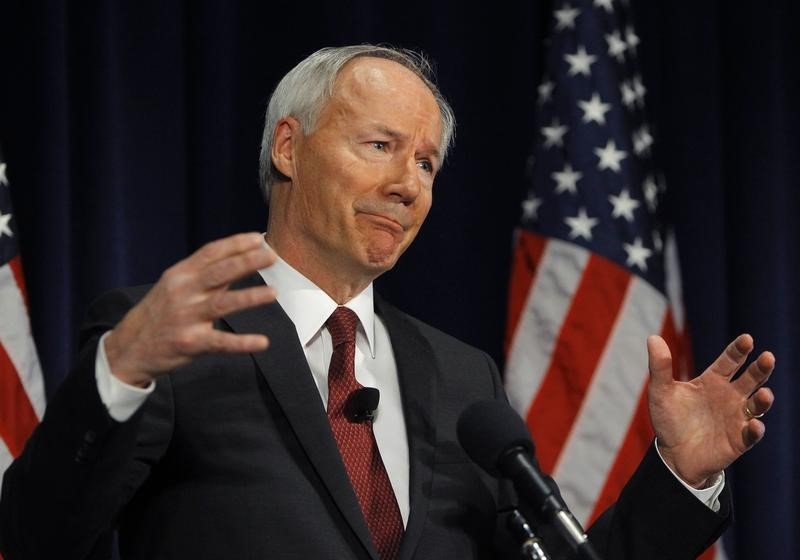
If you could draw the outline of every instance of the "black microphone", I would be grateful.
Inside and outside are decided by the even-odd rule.
[[[349,395],[345,404],[344,411],[345,417],[352,423],[360,423],[373,422],[378,405],[380,396],[379,389],[371,387],[363,387],[354,391]]]
[[[472,460],[492,475],[511,479],[520,497],[550,520],[582,560],[601,560],[589,542],[585,532],[563,502],[555,493],[539,469],[534,457],[534,446],[523,420],[507,404],[494,400],[475,402],[463,412],[457,424],[457,435],[462,446]]]

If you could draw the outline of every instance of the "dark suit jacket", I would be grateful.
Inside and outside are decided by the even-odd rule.
[[[238,313],[220,321],[218,327],[238,333],[261,332],[270,336],[270,350],[254,355],[207,355],[159,380],[156,391],[130,420],[121,424],[110,418],[98,395],[93,371],[98,336],[113,326],[145,293],[145,287],[110,293],[92,307],[84,334],[85,343],[75,370],[63,384],[26,449],[6,474],[0,508],[0,549],[8,560],[108,558],[113,527],[117,529],[123,559],[193,558],[377,559],[292,322],[277,304]],[[397,364],[409,442],[411,512],[401,549],[402,559],[470,559],[499,557],[508,546],[497,511],[509,505],[514,496],[470,461],[456,441],[455,426],[460,413],[473,401],[505,397],[495,365],[487,355],[378,301],[375,306],[390,335]],[[715,538],[729,517],[729,498],[725,497],[721,515],[714,514],[676,483],[657,458],[648,455],[615,509],[602,517],[592,535],[606,558],[691,558]],[[242,284],[261,283],[257,274]]]

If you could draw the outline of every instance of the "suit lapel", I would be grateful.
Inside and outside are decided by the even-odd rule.
[[[264,333],[270,338],[270,349],[253,355],[254,360],[284,413],[295,435],[326,489],[370,557],[377,560],[377,555],[368,529],[343,463],[304,353],[299,341],[294,325],[279,305],[275,303],[270,305],[243,311],[223,318],[233,331],[239,333]],[[244,288],[263,284],[263,280],[257,273],[236,284],[235,288]]]
[[[418,328],[408,318],[376,296],[376,312],[381,316],[389,333],[397,366],[408,439],[410,464],[410,514],[400,551],[400,560],[411,559],[418,544],[428,513],[430,488],[432,480],[436,434],[434,417],[435,381],[439,372],[431,345],[420,333]]]

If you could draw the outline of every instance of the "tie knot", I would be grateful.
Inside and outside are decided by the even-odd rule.
[[[335,347],[345,343],[355,343],[356,330],[359,320],[355,312],[344,306],[339,306],[326,321],[326,325],[332,337],[333,346]]]

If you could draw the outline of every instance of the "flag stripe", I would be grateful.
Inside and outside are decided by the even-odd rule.
[[[630,282],[618,316],[604,347],[572,430],[553,471],[554,477],[562,489],[562,494],[579,521],[584,523],[593,509],[597,490],[602,487],[630,425],[642,390],[647,380],[647,354],[642,333],[659,331],[666,311],[666,299],[648,283],[636,276]]]
[[[26,441],[44,413],[45,399],[43,378],[31,331],[28,310],[28,299],[21,262],[16,241],[15,222],[11,221],[12,213],[9,184],[5,179],[6,165],[0,152],[0,166],[5,178],[0,187],[0,211],[3,227],[0,231],[0,488],[7,468],[22,451]]]
[[[667,237],[664,250],[665,266],[665,290],[670,303],[673,320],[677,332],[683,332],[685,329],[685,318],[680,267],[676,242],[674,234],[670,233]]]
[[[698,558],[698,560],[711,560],[712,558],[715,560],[729,560],[722,545],[722,539],[719,539],[715,545],[711,547]]]
[[[540,269],[539,265],[546,245],[546,240],[541,236],[533,234],[525,230],[519,229],[515,232],[516,240],[510,282],[509,295],[508,316],[506,328],[505,352],[508,356],[515,331],[516,332],[521,313],[529,300],[528,295],[533,285],[536,272]]]
[[[594,510],[588,519],[588,523],[592,522],[608,507],[618,498],[618,494],[635,470],[649,446],[653,444],[654,435],[650,421],[647,398],[647,387],[646,382],[642,388],[635,414],[625,436],[623,444],[600,492]],[[671,349],[679,336],[675,329],[671,309],[667,309],[660,333]]]
[[[665,245],[665,256],[666,266],[665,273],[666,279],[665,286],[668,299],[669,298],[675,333],[674,340],[669,341],[674,360],[673,364],[677,371],[674,378],[681,380],[689,380],[695,372],[688,327],[685,320],[685,316],[680,269],[676,242],[674,233],[670,232],[667,237],[667,241]]]
[[[42,417],[45,405],[43,379],[36,351],[31,332],[23,295],[9,266],[1,266],[0,271],[0,299],[3,303],[3,321],[0,321],[0,343],[4,348],[9,360],[20,379],[28,401],[32,406],[38,418]]]
[[[5,444],[4,440],[0,437],[0,488],[2,488],[2,482],[5,471],[7,466],[10,465],[14,458],[10,452]],[[2,560],[2,555],[0,555],[0,560]]]
[[[544,379],[527,415],[527,423],[537,444],[537,451],[542,469],[552,473],[564,442],[570,432],[621,306],[630,278],[628,272],[604,258],[591,254],[565,321],[559,334],[551,361]]]
[[[590,525],[609,507],[618,499],[621,490],[635,471],[650,445],[653,445],[653,432],[649,417],[647,394],[647,385],[645,384],[641,389],[635,413],[626,434],[621,447],[595,503],[594,510],[587,519],[586,526]]]
[[[519,324],[512,338],[513,342],[507,361],[506,387],[511,404],[522,416],[526,416],[531,402],[544,378],[559,333],[569,310],[573,295],[577,289],[589,258],[589,252],[575,245],[558,240],[549,240],[546,244],[524,307],[524,312],[520,314]],[[543,237],[527,233],[519,239],[535,238],[541,241]]]
[[[15,457],[21,452],[25,442],[38,422],[37,416],[19,379],[8,355],[0,344],[0,437],[5,443],[7,450]]]
[[[22,296],[26,309],[28,308],[28,296],[22,268],[21,258],[17,255],[10,260],[9,263],[15,282]]]

